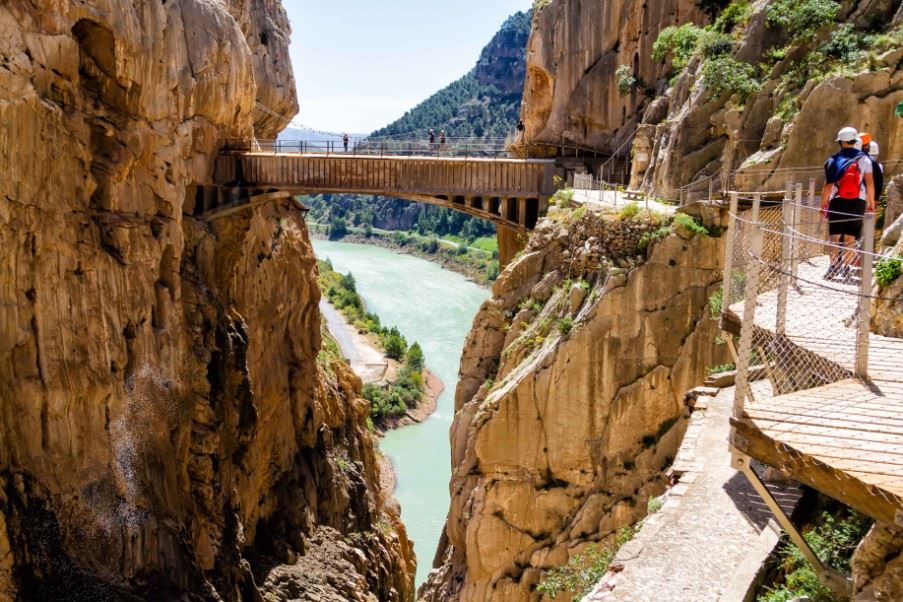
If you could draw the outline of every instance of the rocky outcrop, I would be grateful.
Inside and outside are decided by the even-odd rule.
[[[555,0],[535,13],[533,31],[528,47],[523,117],[526,127],[526,140],[536,146],[568,142],[603,151],[615,151],[631,136],[651,96],[664,92],[668,66],[652,59],[652,47],[660,31],[669,26],[690,22],[703,23],[708,19],[693,0],[663,0],[658,2]],[[615,74],[619,66],[626,66],[641,83],[626,94],[621,94]]]
[[[871,316],[872,320],[871,327],[872,332],[884,336],[903,338],[903,276],[899,276],[900,268],[903,264],[903,216],[899,216],[896,221],[884,230],[882,239],[883,253],[884,258],[876,260],[876,271],[891,272],[895,263],[897,268],[897,277],[891,281],[883,283],[879,282],[876,287],[872,307]]]
[[[274,135],[279,124],[255,110],[255,102],[292,114],[296,104],[287,48],[288,25],[276,0],[87,2],[13,0],[0,6],[0,170],[4,175],[0,201],[0,383],[0,591],[6,599],[279,599],[288,591],[298,600],[402,600],[410,597],[413,560],[404,531],[378,489],[378,471],[358,381],[341,366],[318,366],[320,340],[315,261],[302,218],[289,209],[272,205],[210,223],[192,216],[196,186],[207,183],[222,138]]]
[[[679,188],[690,185],[690,193],[707,194],[709,177],[716,177],[715,190],[723,186],[737,190],[783,190],[789,178],[807,185],[810,179],[822,180],[822,161],[836,149],[835,136],[840,127],[853,124],[862,131],[876,132],[884,157],[896,157],[903,149],[903,140],[893,110],[903,99],[902,51],[892,42],[871,47],[868,59],[832,56],[839,50],[825,47],[839,27],[853,27],[845,32],[854,48],[868,43],[862,40],[871,23],[890,24],[899,1],[873,0],[860,3],[842,3],[837,26],[828,27],[804,44],[789,38],[785,30],[767,25],[767,2],[752,2],[748,13],[724,39],[731,47],[727,55],[736,60],[732,71],[750,67],[755,89],[747,97],[732,90],[716,92],[705,81],[706,64],[718,59],[699,51],[675,78],[675,83],[656,99],[644,113],[634,146],[636,154],[648,155],[648,161],[634,161],[631,185],[653,188],[661,196],[677,198]]]
[[[721,239],[684,232],[668,235],[646,252],[641,250],[667,232],[656,220],[604,218],[581,209],[574,213],[558,211],[540,225],[522,256],[509,266],[495,285],[492,297],[479,312],[464,350],[452,436],[452,504],[435,569],[420,596],[429,601],[541,600],[535,589],[547,570],[563,565],[591,543],[604,541],[645,515],[648,499],[664,490],[663,472],[673,459],[685,428],[683,393],[701,382],[707,367],[722,362],[723,350],[714,344],[717,322],[711,319],[708,303],[720,280]]]
[[[903,599],[903,533],[899,528],[877,522],[858,546],[852,558],[853,599],[858,600],[890,601]]]

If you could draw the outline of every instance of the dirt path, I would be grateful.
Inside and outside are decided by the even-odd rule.
[[[732,387],[709,399],[708,410],[694,413],[675,466],[687,471],[666,496],[664,504],[657,513],[647,518],[637,536],[620,550],[608,575],[585,600],[589,602],[647,602],[654,600],[673,602],[736,602],[744,599],[747,592],[755,582],[759,569],[779,540],[778,530],[770,512],[743,476],[731,467],[728,449],[729,419],[733,397]],[[792,508],[799,501],[799,487],[769,486],[786,508]]]
[[[387,378],[389,369],[389,363],[382,353],[365,335],[361,334],[324,298],[320,302],[320,311],[326,319],[329,331],[336,340],[342,353],[349,361],[351,368],[362,380],[365,384],[380,382]]]

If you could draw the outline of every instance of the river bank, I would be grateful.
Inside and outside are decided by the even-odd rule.
[[[379,441],[380,454],[391,460],[397,480],[395,495],[402,509],[402,518],[420,560],[416,582],[421,583],[426,579],[443,530],[450,499],[448,486],[451,476],[449,431],[454,414],[454,393],[458,381],[461,352],[477,311],[489,296],[489,289],[477,285],[458,273],[443,269],[434,262],[408,254],[396,253],[378,246],[319,240],[313,242],[318,259],[329,260],[336,272],[353,273],[357,291],[366,300],[367,310],[377,314],[385,324],[395,325],[407,339],[420,343],[427,368],[444,382],[445,388],[439,396],[436,410],[423,422],[387,432]],[[392,491],[392,484],[388,482],[386,490]]]
[[[381,248],[397,253],[421,258],[436,264],[445,269],[463,276],[473,283],[485,287],[490,287],[494,278],[490,278],[486,265],[475,265],[462,260],[456,256],[443,253],[440,246],[436,252],[425,251],[416,244],[409,244],[403,245],[395,241],[392,237],[382,233],[375,233],[368,237],[362,233],[349,232],[339,242],[373,246]],[[308,223],[309,232],[312,239],[316,240],[329,241],[326,226],[322,224]],[[404,231],[405,236],[412,237],[418,236]]]

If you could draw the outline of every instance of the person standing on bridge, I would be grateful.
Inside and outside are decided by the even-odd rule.
[[[346,132],[343,135],[343,144],[345,153],[349,152],[348,151],[349,145],[349,136]]]
[[[430,147],[432,149],[435,143],[436,139],[435,131],[431,128],[430,127],[428,135]]]
[[[439,139],[440,149],[440,150],[444,150],[446,142],[446,134],[444,129],[440,131]]]
[[[872,161],[867,154],[856,148],[859,141],[859,134],[855,127],[845,127],[838,133],[837,140],[840,146],[840,151],[829,158],[825,164],[826,183],[823,190],[822,203],[822,210],[827,216],[831,242],[836,245],[836,253],[825,276],[826,280],[839,276],[848,278],[855,258],[853,254],[845,252],[847,245],[853,246],[862,234],[863,218],[866,212],[874,213],[875,209],[875,190]]]

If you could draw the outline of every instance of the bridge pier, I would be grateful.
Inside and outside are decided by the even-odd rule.
[[[503,268],[513,261],[514,257],[526,247],[529,236],[519,231],[502,225],[497,225],[497,239],[499,250],[499,263],[501,268]]]

